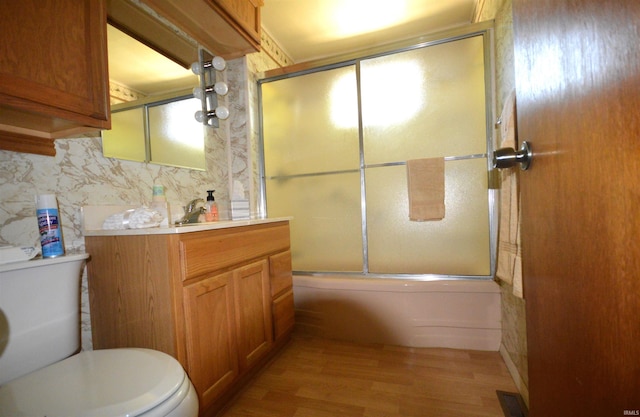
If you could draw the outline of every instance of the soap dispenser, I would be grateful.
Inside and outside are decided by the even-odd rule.
[[[208,222],[219,221],[219,216],[217,204],[213,195],[216,190],[207,190],[208,195],[206,199],[205,212],[205,221]]]

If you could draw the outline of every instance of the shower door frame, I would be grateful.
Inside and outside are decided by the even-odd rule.
[[[494,42],[493,21],[487,21],[437,33],[364,51],[357,54],[342,56],[299,64],[266,72],[258,81],[259,147],[258,169],[260,178],[260,186],[258,196],[259,213],[267,214],[266,197],[266,183],[262,102],[261,84],[349,66],[355,66],[358,89],[360,84],[360,61],[414,50],[479,36],[483,38],[485,99],[486,153],[446,157],[445,161],[483,158],[487,158],[488,194],[490,275],[401,274],[382,274],[369,272],[366,201],[365,196],[365,169],[386,166],[403,165],[403,161],[379,164],[365,165],[363,150],[364,135],[362,123],[362,110],[358,91],[358,131],[360,146],[360,168],[352,172],[360,172],[362,235],[362,255],[363,265],[362,272],[326,271],[293,271],[309,275],[347,275],[386,278],[396,278],[425,281],[443,279],[468,279],[491,280],[495,275],[497,262],[498,210],[498,198],[499,186],[496,171],[491,165],[490,159],[495,143],[495,102],[494,93],[495,89]],[[347,172],[346,171],[322,173],[321,175]],[[315,174],[299,174],[290,177],[306,176]]]

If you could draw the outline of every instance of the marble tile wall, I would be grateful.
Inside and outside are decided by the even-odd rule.
[[[34,201],[35,194],[55,193],[58,198],[65,247],[69,250],[84,250],[84,242],[81,220],[81,207],[87,205],[142,205],[151,201],[153,184],[164,184],[169,203],[182,206],[194,197],[204,197],[206,189],[215,188],[220,199],[228,199],[228,137],[229,126],[223,124],[219,130],[210,129],[206,142],[206,172],[105,158],[102,154],[100,136],[55,140],[57,156],[53,157],[0,151],[0,243],[14,245],[33,245],[38,238]],[[86,278],[84,273],[82,288],[82,343],[84,349],[91,349],[90,322]]]

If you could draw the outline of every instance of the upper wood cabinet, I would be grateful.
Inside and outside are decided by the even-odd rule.
[[[2,21],[0,28],[0,149],[55,156],[54,139],[110,128],[109,83],[107,49],[107,0],[60,0],[53,2],[43,2],[35,0],[0,1],[0,14]],[[147,5],[176,26],[211,53],[232,59],[260,50],[260,9],[263,0],[141,0]],[[149,34],[148,44],[160,51],[168,51],[170,57],[185,65],[194,54],[194,49],[183,48],[185,42],[181,40],[166,42],[165,33],[172,33],[165,28],[158,30],[157,21],[142,14],[128,2],[117,0],[108,0],[109,8],[114,14],[112,18],[118,27],[143,38]],[[132,9],[136,9],[136,15],[126,14]],[[147,26],[136,28],[138,22]]]
[[[233,23],[237,25],[256,42],[258,46],[260,45],[261,33],[260,8],[263,4],[262,0],[212,0],[213,4],[221,9],[220,11],[227,14],[231,17]]]
[[[238,58],[247,54],[260,51],[261,24],[260,19],[260,8],[263,4],[263,0],[142,0],[146,4],[185,32],[211,53],[230,59]]]
[[[107,8],[107,20],[109,24],[187,69],[191,64],[199,59],[198,46],[185,34],[176,30],[164,20],[159,19],[154,13],[150,13],[147,8],[141,7],[139,3],[135,3],[131,0],[106,0]],[[118,80],[122,82],[127,80]]]
[[[0,149],[49,155],[55,155],[54,139],[99,129],[110,129],[109,111],[106,26],[106,9],[104,0],[60,0],[53,2],[45,2],[34,0],[0,1],[0,14],[3,18],[0,27]]]

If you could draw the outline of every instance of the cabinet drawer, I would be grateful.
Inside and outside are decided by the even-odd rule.
[[[272,297],[275,297],[292,287],[292,270],[291,251],[286,251],[281,253],[274,255],[269,258],[269,262],[271,282],[271,293]]]
[[[180,249],[183,266],[183,280],[191,279],[208,273],[240,264],[246,261],[288,249],[290,244],[289,235],[289,227],[287,222],[273,224],[239,227],[184,234],[181,238]]]
[[[293,290],[291,289],[273,301],[273,314],[274,336],[276,341],[291,330],[292,330],[295,323],[295,311]]]

